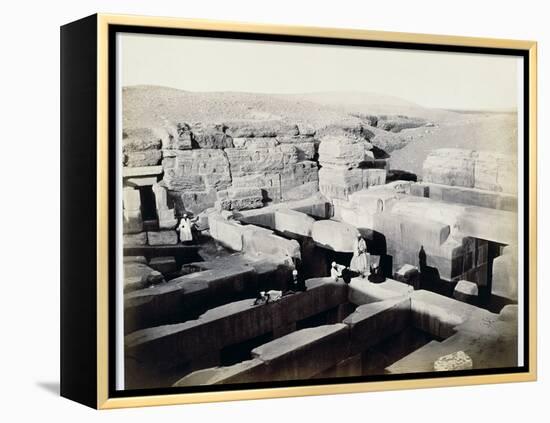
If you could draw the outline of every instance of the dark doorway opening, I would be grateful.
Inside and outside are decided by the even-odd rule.
[[[155,195],[152,189],[152,186],[148,185],[139,187],[140,196],[141,204],[141,209],[142,219],[144,222],[157,221],[157,216]]]

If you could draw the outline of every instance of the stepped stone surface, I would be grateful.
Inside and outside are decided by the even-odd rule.
[[[174,245],[178,243],[178,238],[177,234],[175,230],[163,230],[161,231],[151,231],[147,233],[148,244],[152,246],[163,245]]]
[[[132,261],[134,262],[124,262],[124,290],[125,292],[133,290],[142,289],[148,286],[164,282],[164,276],[158,271],[141,262]]]

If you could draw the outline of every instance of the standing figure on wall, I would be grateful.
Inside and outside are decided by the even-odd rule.
[[[359,233],[354,243],[354,252],[351,261],[350,265],[350,269],[361,274],[362,277],[365,277],[369,267],[369,257],[370,255],[367,251],[367,246],[366,242]]]
[[[427,264],[427,258],[426,253],[423,247],[423,245],[421,245],[418,255],[419,265],[420,272],[424,272],[426,268]]]
[[[177,229],[179,233],[180,241],[182,243],[189,242],[193,241],[193,230],[194,222],[196,222],[197,218],[193,219],[190,219],[187,214],[184,214],[180,221],[179,225],[178,225]]]

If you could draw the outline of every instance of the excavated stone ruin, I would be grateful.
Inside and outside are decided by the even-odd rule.
[[[391,157],[374,144],[370,130],[360,125],[332,125],[322,128],[276,121],[239,121],[214,124],[182,123],[163,127],[126,129],[123,138],[123,182],[125,382],[128,389],[331,378],[389,373],[396,374],[447,370],[517,366],[517,187],[515,161],[507,156],[480,151],[445,149],[431,151],[417,180],[387,180]],[[357,275],[349,285],[328,277],[332,261],[349,266],[358,234],[366,239],[370,256],[381,268],[386,279],[378,284]],[[295,268],[307,288],[266,304],[254,304],[259,291],[292,289]],[[176,228],[183,213],[194,217],[197,231],[193,242],[181,243]],[[394,132],[402,127],[382,117],[379,128]]]

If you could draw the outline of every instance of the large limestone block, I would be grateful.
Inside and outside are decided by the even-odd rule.
[[[354,252],[354,244],[360,232],[354,227],[346,223],[329,220],[325,220],[323,221],[316,221],[312,226],[311,235],[313,240],[319,245],[338,252]]]
[[[123,241],[124,247],[129,247],[142,246],[147,244],[147,233],[145,232],[140,232],[142,233],[132,234],[124,234],[123,237]]]
[[[386,182],[386,169],[363,169],[363,183],[362,188],[368,188],[373,186],[384,185]]]
[[[365,142],[370,140],[374,137],[374,133],[365,125],[358,123],[349,123],[345,123],[331,124],[319,129],[315,132],[316,138],[323,139],[329,137],[347,137],[354,141],[358,141]],[[373,146],[369,144],[368,149],[370,150]]]
[[[124,265],[123,275],[124,279],[124,290],[125,292],[144,288],[148,286],[164,282],[164,278],[161,273],[145,264],[137,262],[125,262]]]
[[[210,189],[203,191],[192,191],[194,190],[180,192],[172,191],[169,195],[172,199],[174,203],[176,212],[179,215],[190,212],[196,215],[214,206],[217,199],[217,193],[215,189]]]
[[[429,291],[422,290],[418,290],[411,294],[411,308],[413,315],[413,323],[415,327],[429,333],[437,338],[442,339],[449,337],[455,333],[455,328],[468,320],[475,313],[482,310],[475,306],[452,299]]]
[[[272,172],[257,172],[255,173],[237,176],[238,175],[233,175],[233,181],[232,186],[235,188],[259,188],[262,190],[265,200],[278,202],[281,198],[281,177],[280,173]]]
[[[231,176],[229,164],[224,151],[216,149],[198,149],[200,150],[176,151],[171,152],[174,160],[169,162],[163,160],[163,165],[165,172],[163,180],[167,189],[177,191],[205,191],[208,189],[213,189],[220,190],[229,187],[231,183]]]
[[[490,209],[472,206],[467,208],[464,212],[459,215],[454,223],[454,229],[465,235],[477,238],[504,244],[512,244],[517,242],[517,233],[518,217],[517,213],[502,210]]]
[[[472,150],[454,149],[442,149],[432,150],[424,162],[423,167],[423,181],[454,186],[460,186],[472,188],[475,184],[475,160],[476,154]]]
[[[384,190],[366,189],[350,194],[349,201],[353,206],[359,208],[363,211],[367,211],[370,213],[374,213],[381,212],[388,208],[391,204],[400,198],[399,194],[391,190]]]
[[[134,167],[153,166],[157,165],[161,162],[162,156],[162,150],[147,150],[145,151],[135,151],[124,153],[123,158],[123,165],[129,167]]]
[[[289,184],[282,188],[282,201],[288,201],[297,200],[307,198],[313,196],[319,192],[319,184],[317,180],[312,180],[314,181],[304,182],[301,184]]]
[[[259,121],[249,120],[247,121],[235,121],[226,123],[226,133],[234,138],[244,138],[248,137],[252,138],[265,137],[288,136],[295,136],[299,134],[298,126],[295,124],[291,124],[286,122],[274,120],[272,121]]]
[[[263,207],[263,197],[261,189],[257,188],[230,188],[230,189],[218,192],[218,200],[216,203],[217,208],[221,210],[226,210],[230,211],[235,210],[245,210],[259,208]]]
[[[505,253],[501,256],[495,258],[493,262],[493,272],[491,294],[513,301],[517,301],[518,287],[518,270],[517,247],[513,246],[505,248]]]
[[[330,199],[342,199],[347,200],[349,195],[362,189],[363,185],[363,169],[332,168],[330,167],[322,167],[319,171],[319,190],[324,196]]]
[[[394,278],[398,281],[402,282],[414,287],[414,288],[418,288],[420,281],[420,273],[418,267],[409,264],[405,264],[398,269],[394,274]]]
[[[513,156],[493,152],[479,151],[475,162],[475,187],[480,189],[501,192],[505,192],[515,194],[517,193],[517,162]]]
[[[232,148],[225,149],[231,168],[232,175],[239,176],[256,172],[265,172],[282,171],[287,165],[298,162],[298,153],[296,148],[291,145],[281,145],[277,147],[257,149],[255,150]]]
[[[200,359],[203,354],[220,350],[227,346],[237,344],[273,332],[279,328],[335,308],[345,300],[345,284],[332,282],[327,278],[307,281],[307,291],[294,295],[288,295],[276,302],[263,305],[254,305],[254,298],[229,303],[210,309],[196,319],[174,324],[170,312],[176,307],[188,307],[187,297],[195,292],[201,294],[199,300],[202,306],[208,297],[221,301],[236,290],[245,288],[256,279],[252,279],[250,266],[239,266],[242,268],[236,276],[234,268],[227,272],[222,268],[188,275],[172,280],[165,284],[130,294],[125,299],[138,306],[140,316],[155,318],[157,313],[165,313],[164,318],[141,326],[146,328],[126,336],[125,341],[128,353],[141,360],[143,364],[158,369],[162,367],[172,368],[188,360]],[[139,308],[145,301],[150,306],[146,308]],[[248,271],[248,279],[242,279]],[[208,271],[209,277],[202,276]]]
[[[164,210],[168,209],[168,196],[166,188],[162,185],[156,183],[152,185],[152,189],[155,195],[155,201],[157,210]]]
[[[174,229],[178,222],[175,217],[175,213],[174,209],[166,209],[162,210],[157,210],[158,216],[159,229]]]
[[[126,263],[138,263],[147,264],[147,261],[145,257],[143,256],[130,256],[124,255],[123,258],[123,262]]]
[[[161,175],[163,171],[163,167],[160,165],[155,166],[133,167],[123,167],[122,172],[122,176],[127,180],[129,180],[125,178],[145,178],[150,177],[157,176]]]
[[[459,203],[488,208],[495,208],[500,210],[517,211],[517,197],[511,194],[475,188],[455,187],[437,184],[427,184],[425,187],[428,193],[427,196],[434,200],[438,200],[455,203]]]
[[[317,164],[312,161],[302,161],[297,163],[293,163],[286,166],[280,175],[281,193],[281,197],[283,201],[298,200],[313,196],[319,191],[319,185],[318,181],[319,177]]]
[[[250,149],[252,150],[264,148],[271,148],[275,147],[279,145],[278,139],[271,137],[264,137],[260,138],[237,138],[233,139],[234,148]]]
[[[266,363],[270,371],[270,380],[300,380],[307,379],[335,365],[344,357],[348,356],[349,343],[348,338],[349,334],[347,324],[333,324],[304,329],[286,335],[252,350],[251,354],[252,358],[259,359]]]
[[[388,338],[404,330],[411,323],[411,302],[409,298],[405,297],[385,300],[359,306],[356,310],[342,322],[350,327],[351,354],[358,354],[378,344]]]
[[[380,213],[375,213],[372,219],[373,225],[372,229],[384,237],[387,249],[389,250],[402,244],[401,241],[401,221],[399,217],[390,213],[382,212]]]
[[[400,242],[409,249],[419,251],[421,246],[430,251],[438,250],[440,246],[447,240],[450,234],[450,226],[445,224],[427,219],[414,218],[408,218],[404,216],[397,215],[393,218],[400,220]]]
[[[237,363],[231,366],[217,367],[198,370],[187,375],[176,382],[173,386],[178,387],[206,385],[222,384],[233,383],[243,383],[258,382],[264,380],[267,366],[262,360],[257,359],[253,359]]]
[[[391,299],[396,298],[401,298],[408,295],[414,291],[412,287],[404,283],[387,278],[383,283],[375,283],[371,282],[366,278],[356,277],[358,278],[353,278],[349,286],[348,295],[348,299],[350,303],[357,305],[367,304]]]
[[[297,259],[301,259],[300,246],[297,241],[283,238],[273,234],[272,231],[248,225],[244,227],[242,238],[243,251],[248,254],[253,255],[266,255],[283,259],[287,263],[292,263]]]
[[[193,144],[199,148],[204,149],[220,149],[233,147],[233,141],[231,137],[226,134],[224,125],[218,124],[209,124],[199,123],[201,124],[192,125],[190,129],[192,133]]]
[[[189,125],[181,123],[172,128],[169,129],[169,137],[163,140],[162,147],[165,150],[190,150],[192,147],[192,134]]]
[[[175,230],[162,230],[160,231],[151,231],[147,232],[148,244],[152,246],[161,245],[174,245],[178,243],[178,238],[177,234]]]
[[[311,141],[312,142],[299,142],[292,144],[297,148],[298,154],[298,159],[301,160],[314,160],[316,153],[315,143]]]
[[[247,210],[239,212],[236,218],[240,221],[244,223],[251,224],[266,228],[275,229],[275,210],[269,207],[263,207],[263,208],[251,210]]]
[[[374,227],[373,220],[374,213],[370,212],[370,210],[366,208],[358,207],[344,200],[333,199],[334,211],[334,219],[354,226],[359,229],[371,229]]]
[[[455,287],[453,294],[453,297],[458,300],[468,303],[474,303],[477,299],[479,293],[478,286],[476,283],[464,280],[460,280]]]
[[[410,195],[421,197],[430,197],[430,188],[428,184],[422,183],[417,182],[412,184],[411,183]]]
[[[324,219],[328,219],[332,217],[333,212],[332,208],[331,203],[327,201],[324,197],[318,195],[316,196],[299,200],[288,203],[288,207],[293,210],[301,212],[309,215],[315,218]]]
[[[163,274],[175,272],[178,268],[177,263],[174,256],[164,256],[162,257],[155,257],[151,258],[149,262],[149,266],[154,269]]]
[[[127,128],[123,130],[122,143],[122,147],[123,153],[151,150],[157,150],[161,148],[163,141],[166,142],[170,135],[168,131],[164,128]]]
[[[303,213],[292,210],[281,209],[275,211],[274,220],[275,218],[275,230],[285,234],[298,235],[309,237],[311,234],[312,227],[315,221],[313,218]]]
[[[319,157],[319,162],[322,166],[349,169],[357,167],[361,164],[370,159],[365,153],[367,149],[367,143],[356,141],[347,137],[327,136],[322,139],[318,149]]]
[[[133,211],[139,211],[141,208],[141,199],[139,190],[135,189],[131,187],[125,187],[123,190],[123,206],[124,210]]]
[[[213,238],[230,249],[237,251],[242,251],[243,247],[243,233],[245,230],[243,225],[236,221],[223,219],[223,217],[216,213],[211,213],[208,217],[208,221],[210,234]]]
[[[137,211],[133,210],[123,210],[123,234],[132,234],[138,233],[143,231],[143,223],[141,213],[138,209]]]

